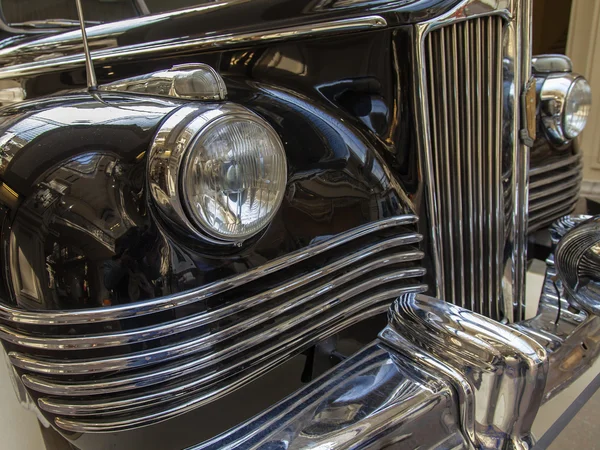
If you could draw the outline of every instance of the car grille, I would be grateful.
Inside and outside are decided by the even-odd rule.
[[[424,255],[418,248],[423,237],[416,232],[416,216],[401,216],[374,222],[335,236],[241,274],[183,294],[103,309],[54,312],[21,310],[0,305],[0,332],[11,361],[43,413],[61,429],[78,432],[104,432],[133,428],[175,416],[214,400],[250,381],[306,348],[365,318],[386,311],[393,299],[406,292],[424,292],[428,287],[421,282],[425,272],[420,263]]]
[[[440,262],[438,278],[440,294],[445,300],[493,318],[500,318],[499,301],[501,297],[502,265],[505,235],[507,234],[512,203],[507,176],[503,176],[502,143],[503,119],[503,19],[497,15],[455,23],[432,31],[425,36],[424,54],[430,133],[430,156],[433,176],[431,198],[436,226],[438,257]]]
[[[532,166],[529,172],[529,216],[528,231],[531,232],[550,225],[556,219],[572,212],[578,199],[582,178],[582,166],[581,153],[565,157],[561,155],[556,161],[537,165],[532,162]]]

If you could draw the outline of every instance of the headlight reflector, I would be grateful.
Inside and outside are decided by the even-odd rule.
[[[286,186],[286,159],[282,143],[274,130],[258,117],[249,114],[241,116],[224,116],[211,122],[200,134],[189,150],[184,162],[182,188],[183,202],[192,220],[208,233],[217,238],[238,240],[247,238],[257,233],[269,223],[280,206]]]
[[[587,81],[584,78],[580,77],[574,81],[570,88],[565,101],[564,118],[564,128],[565,136],[569,139],[573,139],[581,133],[585,127],[591,110],[591,89]]]
[[[181,107],[164,122],[156,133],[148,158],[148,176],[149,188],[156,207],[165,221],[181,231],[210,244],[225,245],[237,245],[265,228],[273,219],[282,202],[287,184],[287,169],[286,156],[282,142],[272,127],[263,119],[246,108],[232,103],[206,105],[197,103]]]

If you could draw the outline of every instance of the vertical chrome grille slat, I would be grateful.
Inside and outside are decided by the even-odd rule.
[[[502,67],[502,47],[503,19],[497,15],[455,23],[432,31],[425,36],[425,46],[427,69],[428,104],[430,120],[431,147],[436,196],[441,202],[436,212],[444,272],[444,289],[446,300],[494,318],[501,317],[500,304],[503,266],[497,262],[502,259],[505,232],[504,195],[502,172],[502,118],[503,98]]]

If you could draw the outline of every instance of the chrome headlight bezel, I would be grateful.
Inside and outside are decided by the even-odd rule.
[[[550,142],[557,146],[565,146],[578,136],[576,135],[568,135],[565,125],[567,120],[566,113],[566,106],[568,99],[577,83],[582,82],[588,83],[583,76],[575,73],[555,73],[547,76],[543,82],[540,91],[540,110],[541,118],[545,135]]]
[[[283,185],[287,185],[287,166],[285,162],[285,154],[281,140],[271,125],[262,118],[243,106],[231,103],[216,104],[195,104],[182,107],[169,117],[158,130],[150,150],[148,160],[148,182],[151,195],[162,217],[182,231],[206,243],[218,245],[238,245],[263,231],[273,219],[283,200],[283,192],[276,200],[276,205],[261,227],[250,233],[234,236],[221,234],[200,221],[197,216],[190,211],[190,205],[186,204],[187,193],[183,181],[184,177],[188,176],[188,162],[196,144],[220,122],[227,120],[248,120],[260,125],[280,142],[284,160]]]

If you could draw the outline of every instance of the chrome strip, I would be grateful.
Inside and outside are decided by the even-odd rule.
[[[320,296],[323,292],[343,285],[344,279],[340,277],[339,286],[336,280],[322,287],[316,287],[307,293],[284,302],[267,311],[263,312],[215,333],[150,350],[132,353],[117,357],[79,360],[78,361],[59,359],[39,358],[12,351],[8,355],[12,365],[34,372],[57,375],[70,375],[108,372],[142,367],[171,360],[176,358],[206,350],[218,343],[241,333],[269,320],[279,317],[286,312]],[[292,323],[296,324],[315,316],[359,294],[388,282],[409,278],[423,276],[426,270],[420,268],[415,268],[386,273],[352,287],[336,295],[323,299],[310,309],[294,317]],[[212,362],[216,359],[219,352],[213,352],[206,356]],[[242,345],[238,343],[233,349],[234,353],[241,351]],[[227,348],[221,352],[231,353],[232,349]],[[252,345],[257,344],[256,339],[252,339]]]
[[[296,349],[307,342],[303,340],[298,344],[299,339],[296,334],[283,340],[278,340],[256,353],[247,352],[241,352],[241,359],[229,365],[223,370],[202,373],[200,377],[174,386],[158,386],[153,389],[130,394],[126,393],[120,396],[112,396],[98,400],[92,398],[59,400],[55,399],[41,398],[38,403],[41,408],[52,413],[62,415],[76,415],[81,416],[92,415],[107,416],[134,411],[150,405],[155,406],[173,401],[173,395],[188,395],[192,389],[205,386],[211,381],[222,380],[240,371],[240,367],[247,365],[254,359],[261,357],[268,359],[274,357],[282,346],[286,352],[290,350],[283,344],[291,344]],[[414,292],[416,285],[407,287],[392,289],[374,296],[362,297],[360,302],[348,309],[337,313],[335,317],[330,316],[314,322],[310,321],[308,327],[302,330],[304,334],[320,328],[326,328],[328,323],[335,323],[336,316],[359,315],[361,321],[365,306],[374,307],[379,303],[384,302],[386,303],[378,305],[388,309],[390,300],[405,292]],[[278,335],[280,330],[269,330],[267,334],[271,337]],[[289,321],[294,323],[294,318]]]
[[[316,281],[321,278],[382,251],[403,245],[420,242],[420,235],[410,234],[379,242],[373,246],[334,262],[314,272],[295,278],[284,284],[212,311],[191,315],[181,319],[162,323],[158,325],[120,332],[72,337],[64,337],[48,335],[38,336],[15,331],[8,327],[0,325],[0,338],[14,344],[26,347],[51,350],[70,350],[93,349],[125,345],[161,338],[193,329],[255,307],[296,289]],[[333,281],[317,286],[309,291],[323,293],[370,271],[386,267],[392,264],[423,259],[424,254],[419,251],[399,253],[377,259],[344,274]],[[293,301],[303,298],[308,294],[304,294]],[[234,326],[242,326],[243,322],[239,322]]]
[[[382,28],[387,26],[387,22],[382,16],[371,15],[360,17],[327,21],[269,30],[263,30],[247,33],[211,35],[180,42],[172,42],[125,46],[95,51],[91,54],[93,62],[97,64],[112,63],[140,58],[154,57],[161,53],[168,53],[170,57],[181,52],[212,50],[257,43],[267,43],[303,37],[317,37]],[[11,78],[16,78],[54,71],[72,69],[81,67],[85,62],[85,55],[74,55],[65,57],[14,65],[0,69],[0,79]]]
[[[582,158],[582,154],[577,154],[567,158],[563,159],[554,163],[530,168],[529,173],[530,177],[534,177],[546,172],[554,170],[563,168],[565,166],[573,164],[580,164]]]
[[[417,222],[417,217],[413,215],[405,215],[389,218],[363,225],[335,236],[325,241],[312,245],[271,261],[261,266],[227,279],[215,282],[192,291],[131,304],[121,305],[102,309],[82,310],[40,311],[42,310],[27,311],[0,304],[0,318],[13,322],[25,324],[48,325],[71,324],[82,324],[90,322],[101,322],[135,317],[167,310],[194,303],[241,285],[261,278],[334,248],[366,235],[395,226],[409,225]]]

